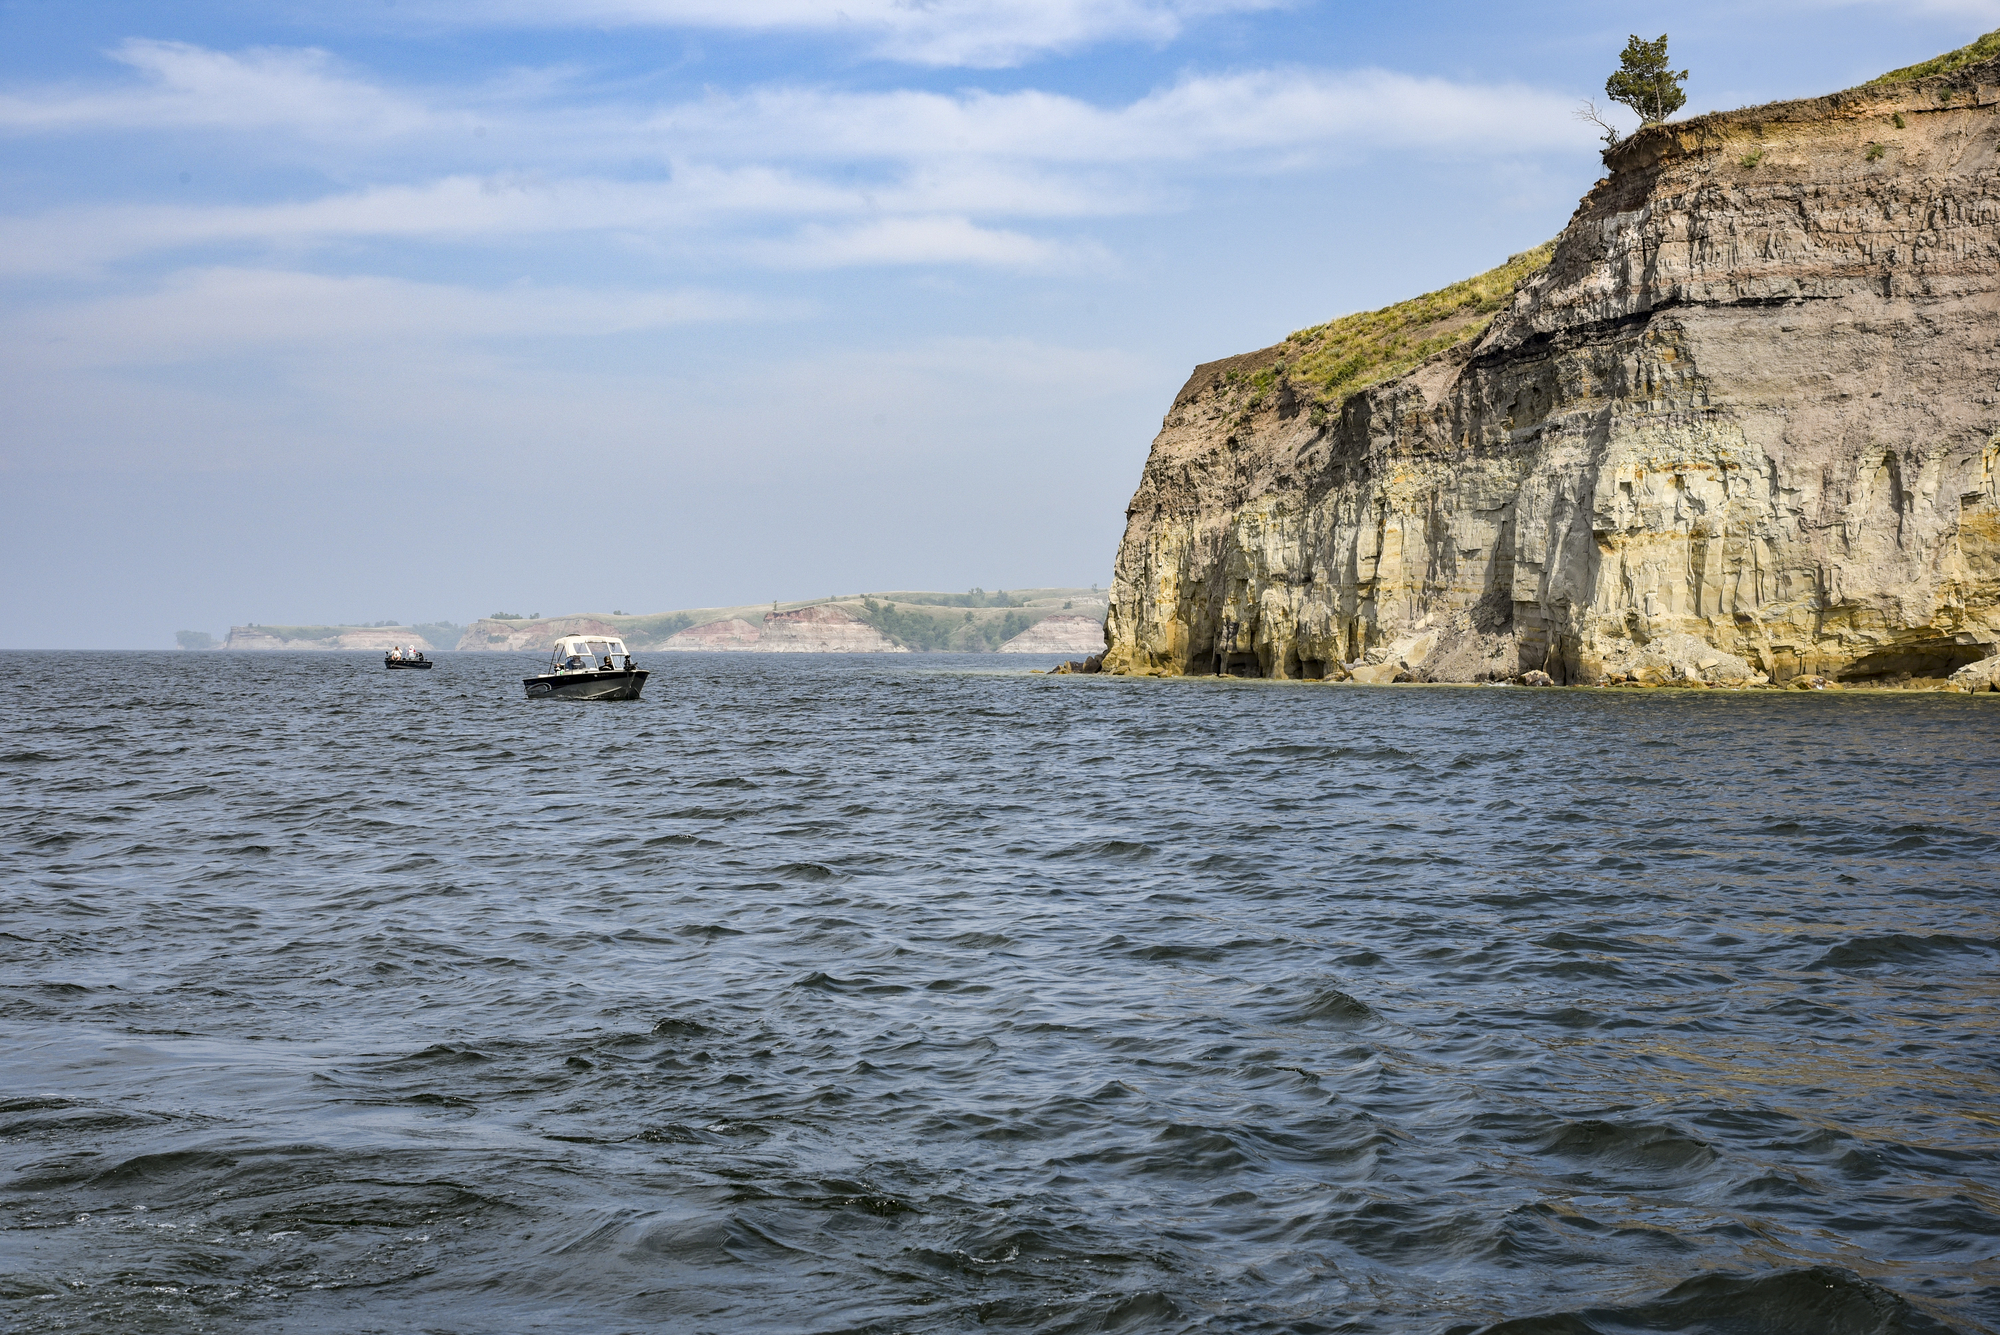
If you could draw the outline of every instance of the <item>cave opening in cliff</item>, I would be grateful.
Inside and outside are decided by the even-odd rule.
[[[1226,675],[1245,678],[1257,678],[1263,676],[1262,665],[1256,652],[1220,652],[1217,656],[1217,675]]]
[[[1950,641],[1934,640],[1899,646],[1864,655],[1837,672],[1836,679],[1843,682],[1881,681],[1900,678],[1945,678],[1958,669],[1992,654],[1996,646],[1988,644],[1960,644]]]

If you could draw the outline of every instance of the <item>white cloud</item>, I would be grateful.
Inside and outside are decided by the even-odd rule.
[[[521,284],[485,289],[374,276],[336,277],[294,271],[221,267],[181,272],[148,291],[19,313],[8,324],[16,361],[39,360],[71,365],[173,364],[249,352],[262,356],[306,347],[324,352],[343,347],[519,338],[579,338],[629,334],[700,322],[768,318],[799,313],[797,308],[722,293],[699,291],[609,291]]]
[[[1039,268],[1078,257],[1016,233],[982,230],[963,216],[968,211],[1048,219],[1117,212],[1133,207],[1139,196],[1094,195],[1060,182],[1040,182],[1006,172],[923,173],[884,187],[837,186],[767,167],[694,167],[668,182],[453,177],[416,186],[382,186],[296,203],[207,207],[151,206],[66,210],[38,217],[0,219],[0,275],[90,272],[131,256],[202,248],[294,254],[349,240],[490,243],[579,234],[623,236],[674,249],[717,249],[790,267],[827,267],[832,264],[1010,263]],[[767,236],[746,244],[738,231],[800,224],[809,230],[781,243]]]
[[[1116,39],[1162,45],[1180,35],[1191,21],[1217,14],[1281,8],[1287,0],[926,0],[604,0],[574,0],[557,8],[541,0],[440,0],[417,11],[463,23],[531,26],[588,24],[850,34],[880,57],[925,65],[995,67],[1017,64],[1036,54],[1069,51]]]
[[[563,340],[662,327],[675,321],[775,313],[708,293],[629,294],[524,288],[485,292],[381,279],[333,280],[293,273],[216,270],[187,275],[143,296],[30,314],[0,346],[0,388],[13,408],[0,473],[50,467],[146,472],[173,456],[209,471],[265,467],[291,460],[380,475],[441,470],[467,480],[517,479],[575,441],[623,462],[625,482],[658,489],[674,473],[741,487],[783,462],[790,477],[825,469],[845,473],[864,460],[935,463],[984,435],[1001,442],[1053,404],[1070,423],[1105,403],[1150,394],[1169,374],[1126,351],[1018,338],[893,337],[828,347],[786,339],[759,342],[756,357],[631,355],[630,343],[606,342],[604,356],[565,353]],[[948,443],[928,424],[959,421]]]
[[[1470,85],[1385,71],[1335,72],[1283,69],[1189,78],[1123,106],[1103,107],[1077,98],[1041,92],[939,94],[913,91],[857,94],[784,87],[694,103],[659,111],[646,129],[669,143],[700,145],[700,151],[762,154],[786,158],[927,160],[994,157],[1067,164],[1183,162],[1243,152],[1268,153],[1308,149],[1345,154],[1390,148],[1527,151],[1588,144],[1591,138],[1571,118],[1575,99],[1519,85]]]
[[[991,222],[1085,218],[1159,210],[1211,180],[1323,167],[1381,150],[1490,154],[1590,147],[1567,98],[1523,86],[1459,84],[1383,71],[1266,70],[1191,77],[1120,106],[1044,92],[850,92],[774,87],[643,111],[621,105],[542,109],[527,92],[481,116],[527,165],[505,173],[456,170],[470,136],[450,97],[404,98],[328,72],[314,53],[226,57],[186,47],[137,46],[165,87],[26,104],[18,97],[1,109],[16,131],[139,124],[156,95],[174,103],[158,117],[226,127],[285,126],[306,137],[352,133],[360,141],[398,135],[391,171],[432,175],[414,182],[378,184],[299,201],[201,206],[106,206],[0,219],[0,273],[86,272],[131,256],[206,247],[293,254],[350,239],[425,239],[462,244],[555,235],[626,235],[654,245],[758,259],[781,267],[913,263],[1058,268],[1090,257]],[[665,159],[670,179],[608,179],[593,167]]]
[[[851,226],[835,227],[811,224],[786,240],[754,243],[746,252],[774,267],[807,269],[876,266],[965,264],[1026,270],[1067,269],[1108,263],[1108,258],[1099,247],[1069,245],[1037,238],[1017,231],[986,229],[960,217],[908,217],[885,219]]]
[[[689,162],[741,159],[942,161],[989,156],[1063,164],[1186,161],[1223,153],[1314,146],[1363,150],[1391,147],[1536,149],[1589,142],[1571,120],[1572,98],[1520,85],[1459,83],[1380,70],[1269,69],[1190,77],[1121,106],[1041,91],[939,93],[913,90],[859,93],[783,85],[654,108],[611,100],[568,103],[580,93],[549,77],[520,76],[501,88],[400,91],[345,75],[323,51],[261,49],[232,54],[182,44],[133,40],[113,54],[143,76],[141,84],[86,91],[63,88],[0,95],[0,129],[23,134],[94,130],[212,129],[289,131],[312,145],[336,141],[359,148],[391,138],[424,141],[433,155],[464,160],[473,131],[489,128],[514,160],[560,161],[569,174],[579,162],[605,159]]]
[[[0,96],[0,129],[18,134],[98,130],[152,130],[194,127],[221,130],[285,129],[312,140],[378,140],[433,128],[438,114],[420,101],[344,75],[330,55],[314,49],[258,49],[232,54],[177,42],[130,39],[109,54],[141,75],[141,85],[94,91],[58,88]]]

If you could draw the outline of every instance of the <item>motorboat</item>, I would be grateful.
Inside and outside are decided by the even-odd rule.
[[[592,636],[567,636],[556,641],[546,672],[523,679],[526,693],[530,699],[554,698],[578,700],[637,700],[650,672],[637,668],[632,656],[618,637]]]
[[[392,653],[385,654],[385,667],[392,670],[405,669],[413,669],[428,670],[434,666],[433,662],[425,658],[419,652],[409,656],[398,656]]]

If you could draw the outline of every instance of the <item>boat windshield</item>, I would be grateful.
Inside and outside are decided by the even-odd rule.
[[[581,660],[578,666],[588,669],[600,667],[607,659],[627,658],[629,654],[621,639],[577,637],[558,641],[552,653],[552,665],[559,668],[565,666],[572,656]]]

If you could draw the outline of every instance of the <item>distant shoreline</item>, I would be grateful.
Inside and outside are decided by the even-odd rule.
[[[539,652],[566,635],[617,637],[635,652],[1000,652],[1084,655],[1100,651],[1110,594],[1101,588],[1059,587],[988,591],[976,587],[964,593],[904,590],[646,614],[574,613],[546,617],[497,613],[463,626],[449,622],[362,625],[233,625],[220,646],[202,632],[180,632],[183,651],[324,652],[386,652],[395,646],[426,652]]]

